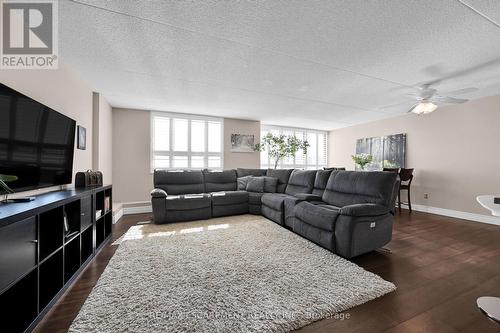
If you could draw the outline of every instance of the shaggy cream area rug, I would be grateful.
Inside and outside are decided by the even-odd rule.
[[[395,286],[379,277],[260,216],[244,215],[195,222],[164,225],[144,225],[131,227],[71,326],[69,332],[288,332],[371,300],[395,290]]]

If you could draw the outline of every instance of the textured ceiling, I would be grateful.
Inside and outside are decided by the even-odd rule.
[[[414,102],[406,95],[416,91],[412,86],[475,67],[480,70],[442,82],[437,87],[441,94],[463,88],[476,87],[477,91],[456,97],[476,98],[500,93],[500,0],[381,0],[295,1],[291,0],[245,1],[201,1],[60,0],[60,51],[63,61],[71,66],[115,107],[160,110],[259,120],[268,124],[325,129],[333,129],[390,117],[405,113]]]

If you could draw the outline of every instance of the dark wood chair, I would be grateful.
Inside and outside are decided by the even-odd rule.
[[[411,201],[411,197],[410,190],[411,184],[413,177],[413,173],[414,169],[413,168],[409,169],[401,168],[399,172],[400,180],[401,181],[398,196],[398,204],[400,211],[401,209],[401,190],[405,190],[407,191],[407,195],[409,211],[412,212]]]

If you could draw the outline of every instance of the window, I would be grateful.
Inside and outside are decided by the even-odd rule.
[[[156,112],[151,112],[151,172],[155,169],[202,169],[207,168],[219,170],[223,168],[223,121],[222,119],[191,115]]]
[[[261,133],[261,137],[263,137],[269,133],[276,135],[283,134],[288,136],[293,135],[302,140],[307,140],[310,145],[307,150],[307,155],[302,151],[297,152],[296,157],[286,158],[279,163],[278,168],[319,169],[327,166],[328,140],[328,132],[310,129],[290,128],[275,126],[262,126]],[[274,168],[274,159],[268,156],[267,151],[263,151],[261,154],[261,168]]]

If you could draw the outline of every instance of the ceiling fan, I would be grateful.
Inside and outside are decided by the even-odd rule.
[[[468,101],[468,99],[464,99],[447,96],[440,95],[436,89],[432,87],[432,83],[425,83],[427,84],[420,85],[417,92],[409,95],[417,100],[417,103],[412,106],[408,112],[409,113],[411,112],[417,114],[427,114],[432,112],[436,110],[438,106],[437,103],[448,104],[460,104],[464,103]],[[457,95],[472,92],[479,89],[471,87],[458,90],[448,93],[450,95]]]
[[[447,81],[461,77],[467,76],[471,74],[495,67],[500,65],[500,58],[496,58],[489,61],[464,69],[453,72],[445,73],[439,65],[430,66],[426,68],[426,72],[431,75],[438,77],[438,78],[420,85],[416,86],[417,92],[409,95],[418,101],[412,106],[408,112],[419,114],[425,114],[430,113],[436,110],[439,104],[459,104],[467,102],[469,100],[460,98],[450,97],[452,96],[469,93],[480,89],[472,87],[458,90],[446,93],[446,96],[438,93],[434,86],[438,85],[444,81]]]

